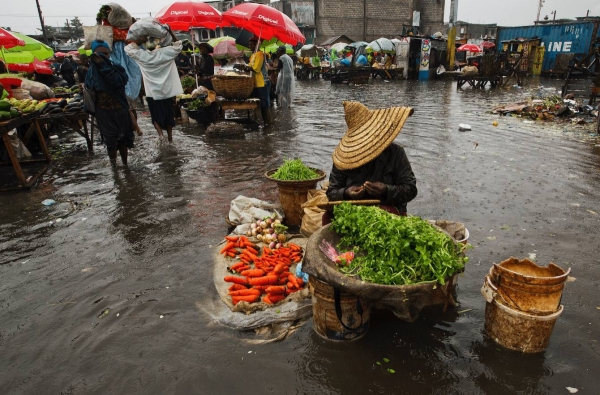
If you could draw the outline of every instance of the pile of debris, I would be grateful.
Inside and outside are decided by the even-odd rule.
[[[525,102],[512,103],[501,105],[493,109],[492,113],[496,114],[517,116],[534,120],[556,121],[560,120],[577,124],[584,124],[595,123],[598,117],[598,106],[586,105],[577,102],[571,95],[567,95],[564,99],[557,95],[553,95],[540,99],[531,99]]]

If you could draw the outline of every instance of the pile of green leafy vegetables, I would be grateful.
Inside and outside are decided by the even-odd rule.
[[[436,280],[443,285],[446,278],[458,272],[462,271],[469,258],[464,255],[465,246],[458,244],[447,234],[437,229],[428,222],[418,217],[406,217],[393,215],[375,206],[364,206],[342,203],[334,208],[333,230],[341,237],[339,247],[355,249],[356,257],[346,266],[341,266],[340,270],[349,275],[358,275],[363,281],[388,285],[403,285]]]
[[[284,164],[277,169],[278,170],[269,177],[279,180],[293,181],[301,181],[315,179],[319,177],[319,174],[310,168],[305,165],[300,159],[293,159],[289,160],[284,160]]]
[[[203,99],[195,99],[187,103],[186,107],[188,110],[192,110],[195,111],[207,106],[206,101]]]

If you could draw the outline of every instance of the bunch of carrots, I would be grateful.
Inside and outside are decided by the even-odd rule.
[[[284,299],[287,295],[296,292],[304,287],[304,282],[289,271],[291,265],[302,261],[302,248],[295,244],[289,243],[287,247],[283,247],[276,249],[271,249],[267,247],[262,247],[262,255],[260,252],[261,248],[249,241],[246,236],[226,236],[226,245],[221,249],[220,253],[226,256],[240,260],[228,266],[230,271],[239,275],[230,275],[225,277],[224,281],[233,283],[228,289],[234,305],[241,301],[252,303],[260,301],[270,304],[274,304]]]

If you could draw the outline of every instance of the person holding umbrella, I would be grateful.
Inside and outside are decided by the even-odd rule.
[[[248,40],[248,46],[253,52],[247,65],[235,65],[245,71],[254,71],[255,87],[251,97],[260,99],[261,106],[261,112],[263,119],[263,123],[266,125],[271,124],[270,101],[270,82],[266,65],[266,60],[265,53],[259,49],[257,49],[257,44],[259,40],[258,36],[254,36]]]

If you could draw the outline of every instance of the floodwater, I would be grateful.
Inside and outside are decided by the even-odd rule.
[[[333,86],[321,81],[299,81],[296,102],[290,111],[274,110],[275,124],[267,130],[254,131],[240,139],[210,140],[197,124],[176,128],[173,145],[159,143],[145,113],[140,122],[145,133],[131,154],[129,168],[111,169],[104,148],[97,142],[95,155],[87,155],[84,140],[74,133],[64,133],[52,147],[56,160],[35,190],[0,195],[0,394],[552,394],[567,394],[571,386],[583,394],[596,394],[600,369],[600,297],[599,239],[600,149],[587,139],[588,131],[563,132],[563,125],[523,123],[521,119],[487,114],[493,105],[551,91],[529,86],[522,90],[456,91],[454,82],[378,81],[366,87]],[[357,99],[371,108],[407,104],[416,109],[396,141],[405,147],[418,181],[419,195],[408,207],[410,213],[430,219],[446,219],[464,222],[470,231],[471,260],[458,284],[459,307],[406,324],[385,311],[373,312],[369,333],[361,340],[344,344],[327,342],[314,333],[312,319],[283,341],[259,345],[248,342],[256,335],[224,327],[214,317],[220,303],[212,281],[212,253],[227,230],[225,219],[231,199],[241,195],[276,201],[275,186],[263,177],[264,172],[278,166],[284,158],[300,157],[309,165],[330,171],[332,151],[345,131],[341,101]],[[572,281],[566,284],[562,301],[564,308],[545,353],[524,355],[502,349],[483,334],[485,302],[479,291],[490,265],[510,257],[533,257],[541,264],[552,262],[572,270]],[[472,131],[458,132],[458,123],[471,124]],[[47,208],[40,203],[50,197],[59,203]]]

